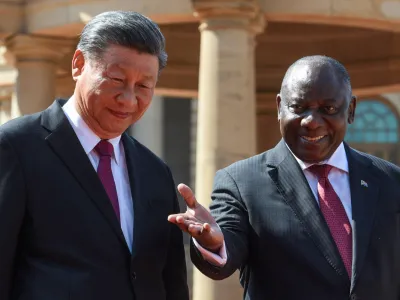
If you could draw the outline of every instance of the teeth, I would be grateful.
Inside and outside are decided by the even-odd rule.
[[[323,138],[325,136],[311,137],[303,136],[301,137],[308,141],[315,142]]]

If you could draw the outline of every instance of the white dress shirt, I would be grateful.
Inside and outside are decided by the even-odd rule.
[[[336,193],[340,199],[345,210],[351,225],[352,216],[351,203],[350,185],[349,178],[349,171],[347,158],[345,150],[343,143],[341,143],[334,153],[329,159],[319,163],[320,164],[327,164],[333,167],[328,175],[328,179]],[[293,154],[294,157],[300,166],[308,182],[316,200],[319,206],[318,194],[317,189],[318,184],[318,180],[317,176],[307,169],[309,167],[314,164],[304,162],[299,159]]]
[[[341,201],[351,224],[352,217],[350,185],[349,180],[349,171],[347,158],[343,143],[340,144],[340,145],[329,159],[319,163],[320,164],[327,164],[333,166],[328,175],[328,179]],[[198,248],[204,259],[213,264],[221,267],[225,265],[227,258],[225,243],[223,245],[218,254],[213,253],[200,246],[197,241],[193,239],[194,244]],[[318,180],[317,176],[307,169],[309,167],[314,164],[306,163],[299,159],[291,152],[301,168],[306,178],[316,200],[319,206],[318,191]]]
[[[125,154],[120,135],[118,137],[108,140],[113,145],[114,151],[114,155],[111,160],[111,166],[117,192],[120,212],[120,218],[121,228],[130,251],[132,251],[134,215],[133,214],[133,205],[128,172],[126,164]],[[93,166],[96,171],[99,163],[99,157],[97,153],[94,149],[101,139],[89,128],[77,111],[75,105],[75,101],[72,96],[62,108],[65,114],[77,136],[84,150]]]

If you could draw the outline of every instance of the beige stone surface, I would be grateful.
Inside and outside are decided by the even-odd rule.
[[[388,100],[397,110],[397,114],[399,114],[400,116],[400,93],[389,93],[381,95]]]
[[[98,13],[109,10],[134,10],[149,16],[161,24],[183,22],[193,22],[193,3],[200,2],[205,0],[171,0],[167,1],[153,0],[138,0],[134,1],[118,0],[30,0],[25,2],[16,0],[10,1],[0,0],[0,38],[22,30],[31,33],[68,36],[76,36],[87,21]],[[261,8],[270,20],[296,21],[316,23],[337,24],[346,24],[350,26],[359,26],[372,28],[377,27],[396,30],[400,30],[400,0],[304,0],[300,1],[290,0],[259,0]],[[228,1],[246,6],[252,0]],[[218,1],[204,1],[218,3]]]
[[[0,0],[0,40],[4,38],[11,33],[17,32],[21,29],[23,21],[24,15],[24,10],[23,12],[24,7],[21,0]]]
[[[43,33],[56,35],[59,34],[77,35],[86,22],[99,13],[110,10],[128,10],[137,11],[146,15],[159,22],[176,21],[182,18],[187,19],[193,19],[192,14],[192,9],[190,0],[171,0],[167,1],[151,0],[137,0],[133,1],[119,0],[74,0],[64,1],[60,0],[56,1],[52,0],[36,0],[38,1],[29,2],[26,8],[27,16],[27,27],[29,32],[36,33]],[[71,29],[64,31],[64,27]]]
[[[278,21],[291,21],[321,24],[330,24],[362,27],[369,28],[378,28],[400,31],[400,9],[398,0],[387,1],[383,0],[304,0],[300,1],[288,0],[261,0],[260,2],[268,20]]]
[[[304,0],[300,1],[286,0],[276,0],[272,1],[268,0],[261,0],[260,2],[264,11],[268,14],[298,14],[311,15],[320,14],[328,16],[347,16],[363,18],[375,18],[385,20],[395,19],[399,20],[400,15],[393,12],[389,12],[390,9],[399,12],[399,7],[400,1],[396,0],[389,1],[385,0]]]
[[[383,1],[377,5],[380,8],[382,15],[390,19],[400,19],[400,1]]]
[[[9,100],[1,100],[1,94],[0,97],[0,125],[4,124],[5,123],[11,119],[11,101]]]
[[[287,0],[271,1],[265,0],[261,0],[260,2],[263,9],[265,13],[270,14],[326,14],[330,12],[331,8],[331,0],[305,0],[299,1]]]
[[[16,95],[13,96],[12,103],[12,113],[13,117],[21,115],[34,113],[46,108],[53,102],[56,95],[56,73],[58,61],[63,58],[65,54],[70,53],[74,43],[64,39],[57,39],[39,36],[23,35],[18,35],[6,40],[6,46],[8,51],[14,55],[15,67],[18,71],[18,75],[16,79]]]
[[[196,195],[199,202],[208,208],[214,179],[216,171],[234,162],[251,156],[256,153],[256,122],[255,63],[254,56],[255,44],[255,34],[253,21],[257,15],[258,8],[255,1],[243,1],[244,5],[238,5],[238,1],[200,1],[195,1],[198,14],[202,21],[201,27],[199,90],[196,161]],[[195,270],[193,274],[193,300],[241,299],[243,292],[240,286],[237,273],[224,281],[215,282]],[[260,22],[257,32],[263,29],[264,22]]]

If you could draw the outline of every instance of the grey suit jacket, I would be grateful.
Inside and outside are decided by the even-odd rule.
[[[205,262],[193,244],[191,250],[192,261],[204,274],[218,281],[229,276],[239,268],[241,275],[241,282],[244,288],[244,299],[251,300],[318,300],[360,299],[365,300],[400,300],[400,168],[381,159],[356,151],[345,145],[350,170],[349,174],[352,204],[353,244],[353,273],[350,281],[339,253],[304,175],[298,164],[282,140],[274,149],[234,164],[217,172],[212,197],[211,212],[216,219],[224,234],[228,257],[227,263],[222,269]],[[368,187],[361,185],[361,179],[368,183]]]

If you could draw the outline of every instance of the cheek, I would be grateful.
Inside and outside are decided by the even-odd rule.
[[[332,135],[339,136],[344,136],[346,132],[347,128],[347,119],[344,117],[346,116],[337,116],[337,117],[329,119],[326,120],[326,122],[327,126],[331,132]]]
[[[136,95],[138,101],[138,105],[141,110],[146,109],[150,105],[153,95],[154,91],[152,90],[144,90],[142,91],[138,91]]]
[[[139,103],[140,108],[144,109],[144,110],[148,108],[151,102],[151,97],[147,97],[145,98],[140,98]]]
[[[114,101],[115,97],[120,93],[121,93],[121,89],[119,89],[116,87],[105,81],[100,81],[93,85],[92,84],[92,88],[89,93],[92,99],[92,103],[97,105],[101,107],[107,106],[109,104]]]
[[[115,96],[123,92],[123,87],[118,86],[112,83],[105,79],[98,79],[93,86],[95,92],[99,95],[106,95],[108,96],[113,95]]]
[[[282,132],[283,133],[294,136],[299,129],[301,125],[301,118],[295,115],[290,115],[292,116],[286,116],[281,120],[281,124]]]
[[[100,94],[101,90],[101,82],[99,79],[95,78],[88,78],[84,83],[86,97],[88,98],[88,102],[92,103],[98,96]]]

